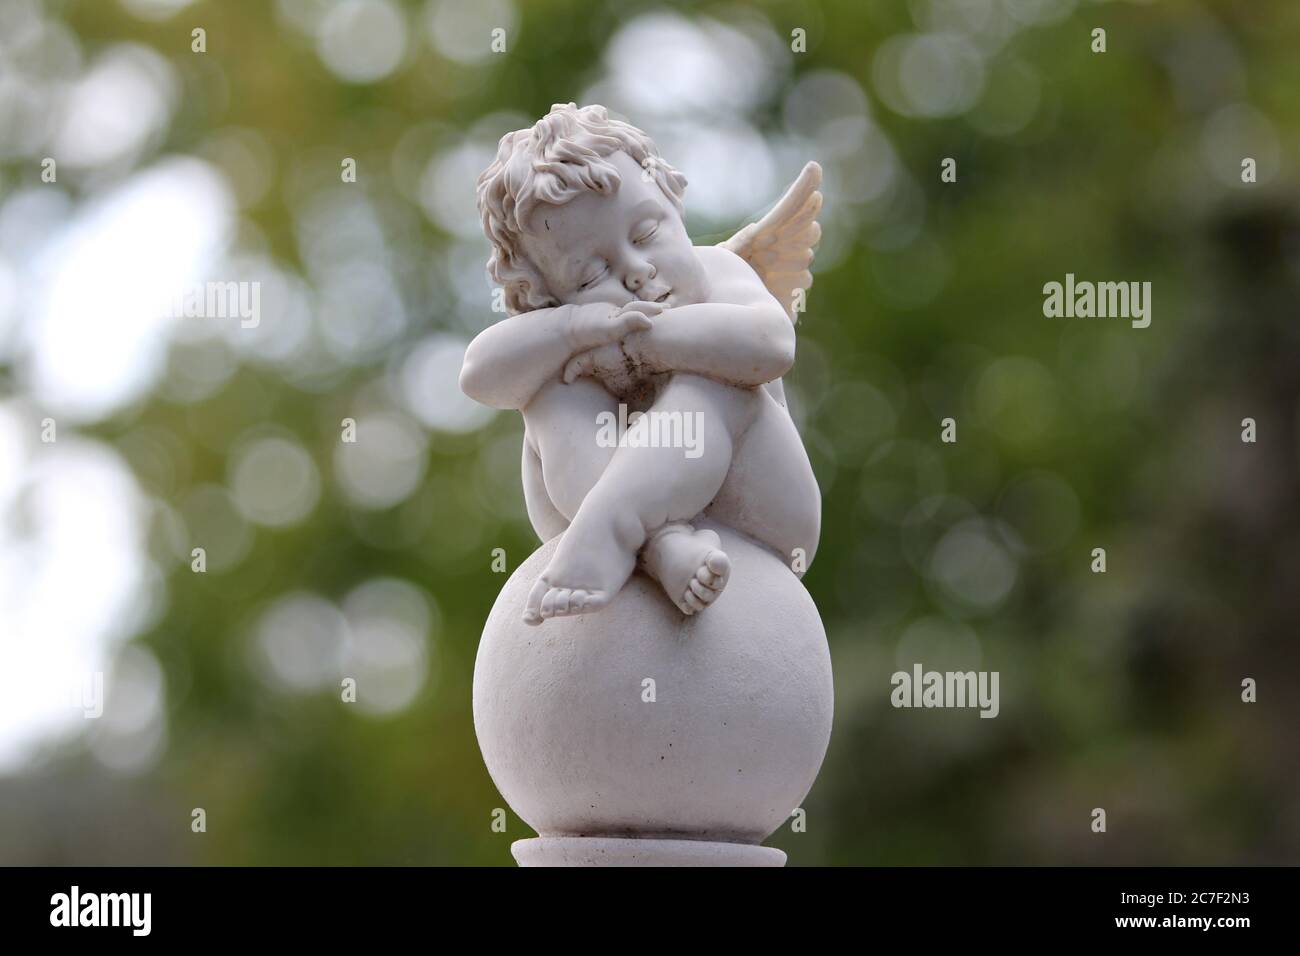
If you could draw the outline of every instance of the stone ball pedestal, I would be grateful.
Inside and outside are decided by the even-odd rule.
[[[684,617],[651,579],[637,572],[610,605],[599,613],[552,619],[535,628],[521,621],[525,596],[555,550],[555,539],[542,546],[517,569],[501,590],[484,629],[475,668],[472,698],[476,733],[488,769],[503,798],[540,836],[515,842],[511,851],[522,866],[625,865],[702,865],[783,866],[784,852],[759,845],[789,818],[811,789],[827,749],[832,725],[833,686],[828,646],[816,606],[799,580],[774,554],[727,528],[716,526],[734,568],[727,588],[710,609]]]

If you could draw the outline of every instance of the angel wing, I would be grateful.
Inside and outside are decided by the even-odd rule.
[[[821,230],[816,218],[822,206],[822,169],[816,162],[809,162],[778,203],[756,223],[749,224],[719,245],[735,253],[748,262],[772,294],[781,303],[792,322],[797,320],[794,308],[795,290],[809,288],[813,281],[809,268],[813,259],[813,247],[820,238]]]

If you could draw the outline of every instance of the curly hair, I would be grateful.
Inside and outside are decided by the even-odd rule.
[[[496,158],[478,178],[476,194],[483,227],[493,249],[487,265],[490,277],[504,288],[507,311],[514,314],[560,304],[546,287],[541,275],[523,253],[519,241],[528,218],[539,202],[562,205],[585,191],[612,194],[621,186],[620,172],[605,158],[618,151],[625,152],[652,176],[680,214],[686,178],[662,159],[652,139],[634,126],[608,117],[606,108],[596,105],[579,108],[573,103],[553,105],[549,113],[530,128],[507,133],[500,140]]]

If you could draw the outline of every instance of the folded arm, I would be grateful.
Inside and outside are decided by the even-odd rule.
[[[463,393],[481,403],[503,409],[523,409],[544,385],[557,378],[566,364],[574,355],[646,330],[651,327],[650,315],[658,313],[660,307],[652,303],[636,303],[622,307],[598,303],[538,309],[502,320],[480,333],[467,348],[459,382]]]
[[[774,300],[770,306],[714,302],[676,307],[661,314],[650,331],[637,334],[642,339],[637,346],[641,363],[651,370],[693,373],[731,385],[754,387],[779,379],[789,371],[794,362],[795,336],[793,326]]]
[[[628,336],[620,343],[593,350],[573,358],[564,371],[566,382],[580,376],[617,374],[627,363],[649,372],[687,372],[740,387],[755,387],[781,379],[794,364],[795,332],[788,315],[746,262],[730,251],[717,247],[699,247],[696,252],[710,277],[709,302],[670,307],[654,318],[652,328]]]
[[[567,333],[569,306],[559,306],[516,315],[497,322],[480,333],[467,348],[459,381],[461,389],[466,395],[483,404],[503,409],[522,409],[546,382],[557,375],[571,356],[572,350]]]

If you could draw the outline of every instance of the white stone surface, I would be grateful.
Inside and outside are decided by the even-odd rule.
[[[513,847],[522,865],[782,865],[785,854],[758,846],[800,806],[824,758],[833,719],[829,652],[816,608],[798,578],[814,557],[820,534],[820,492],[806,450],[786,406],[781,380],[795,361],[795,330],[819,229],[821,169],[810,162],[771,211],[718,246],[693,244],[684,219],[685,178],[666,162],[645,132],[610,117],[604,107],[558,104],[532,127],[507,134],[477,184],[478,207],[492,251],[488,266],[509,315],[482,331],[467,348],[459,382],[464,393],[487,405],[521,411],[526,429],[521,471],[528,514],[544,545],[515,571],[498,597],[481,641],[474,679],[475,726],[485,761],[503,797],[541,836]]]
[[[713,525],[734,565],[731,584],[706,613],[684,617],[653,581],[638,572],[602,612],[554,619],[541,628],[524,625],[521,615],[530,586],[550,558],[556,541],[543,545],[515,571],[500,593],[482,635],[474,676],[474,720],[488,770],[507,803],[543,837],[703,841],[697,848],[658,847],[674,865],[742,860],[705,849],[705,843],[757,845],[785,822],[806,796],[820,767],[831,732],[833,692],[829,652],[816,606],[796,576],[771,552],[724,527]],[[602,853],[624,863],[638,862],[611,844],[553,847],[516,844],[519,861],[596,862]],[[654,680],[654,702],[646,702],[646,678]],[[751,860],[773,861],[771,854],[749,854]]]
[[[786,853],[774,848],[751,845],[687,840],[560,837],[543,837],[514,842],[511,849],[518,864],[525,867],[585,867],[602,866],[625,867],[780,867],[785,865]]]
[[[596,612],[612,601],[637,566],[656,580],[685,617],[704,612],[729,584],[731,566],[716,538],[693,527],[699,514],[721,521],[786,556],[810,565],[820,534],[820,494],[805,448],[785,405],[782,378],[795,362],[795,321],[813,277],[808,270],[819,235],[821,168],[810,162],[771,211],[718,246],[693,244],[684,221],[685,178],[666,162],[645,132],[609,116],[604,107],[560,103],[534,125],[502,136],[496,157],[476,182],[478,205],[491,250],[487,271],[499,283],[508,316],[480,332],[467,348],[459,382],[464,393],[487,405],[521,411],[525,423],[524,486],[529,516],[543,541],[565,531],[520,609],[530,623]]]

